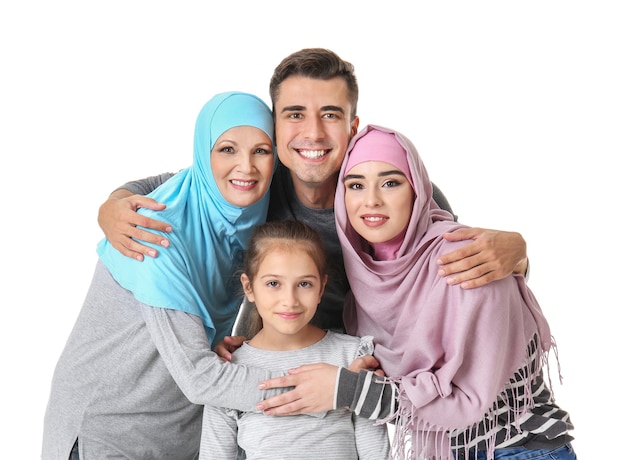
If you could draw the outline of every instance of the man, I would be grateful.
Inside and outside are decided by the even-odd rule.
[[[359,120],[357,113],[358,87],[353,66],[328,49],[302,49],[287,57],[276,67],[270,83],[270,93],[274,113],[276,146],[280,162],[272,183],[268,220],[296,219],[304,221],[319,231],[327,244],[331,275],[315,323],[322,328],[343,329],[342,317],[343,299],[348,287],[334,222],[333,205],[339,170],[349,142],[358,130]],[[509,275],[513,271],[524,273],[527,267],[526,244],[520,234],[475,228],[456,232],[447,236],[449,240],[459,241],[469,239],[474,241],[461,249],[442,257],[440,274],[448,277],[448,284],[460,284],[464,288],[474,288]],[[167,247],[168,241],[141,228],[174,231],[167,224],[136,214],[136,208],[164,209],[161,205],[148,198],[136,194],[146,194],[172,174],[166,174],[127,184],[113,192],[107,201],[100,207],[98,221],[108,240],[125,255],[142,260],[144,256],[157,257],[157,251],[138,242],[145,241]],[[294,390],[265,401],[259,408],[266,409],[279,405],[283,407],[272,412],[276,414],[315,412],[333,408],[329,397],[335,394],[334,381],[325,387],[307,376],[305,372],[314,372],[318,369],[326,374],[325,382],[329,383],[338,370],[320,366],[266,384],[270,387],[297,386]],[[444,196],[436,191],[435,196],[439,205],[450,210]],[[372,357],[363,367],[376,365]],[[233,347],[242,342],[240,338],[232,341]]]

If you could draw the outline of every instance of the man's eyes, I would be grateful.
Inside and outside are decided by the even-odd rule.
[[[339,118],[338,114],[333,112],[329,113],[325,113],[321,115],[322,118],[327,119],[335,119]],[[305,116],[301,113],[290,113],[289,115],[288,113],[288,118],[293,119],[301,119]]]

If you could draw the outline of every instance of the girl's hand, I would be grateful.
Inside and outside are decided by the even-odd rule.
[[[242,336],[227,336],[215,346],[214,350],[217,355],[224,361],[230,362],[232,359],[232,353],[242,345],[247,339],[246,337]]]

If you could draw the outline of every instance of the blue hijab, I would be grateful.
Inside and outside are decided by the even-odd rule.
[[[201,317],[210,342],[216,344],[226,335],[230,335],[242,298],[240,283],[236,273],[241,267],[242,257],[252,229],[265,221],[269,202],[269,190],[259,201],[248,207],[237,207],[226,201],[218,189],[210,164],[210,152],[217,139],[230,128],[241,126],[252,126],[263,130],[274,143],[272,112],[263,101],[254,95],[238,92],[225,92],[217,95],[207,102],[200,112],[196,122],[194,138],[194,153],[192,166],[181,171],[147,196],[167,205],[165,210],[156,212],[142,207],[138,213],[172,224],[173,233],[163,234],[171,243],[169,248],[160,248],[157,259],[148,257],[142,262],[123,256],[105,239],[98,244],[97,253],[116,281],[124,288],[131,291],[137,300],[150,306],[179,310]],[[274,149],[274,162],[276,166],[276,154]]]

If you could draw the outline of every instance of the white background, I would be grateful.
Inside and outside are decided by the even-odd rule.
[[[618,455],[624,397],[619,374],[623,367],[624,254],[622,165],[626,151],[625,20],[618,1],[561,1],[343,2],[339,1],[291,2],[198,2],[126,1],[24,1],[0,5],[0,150],[2,206],[0,230],[2,276],[0,333],[2,419],[0,454],[2,458],[39,458],[43,418],[52,371],[86,293],[96,258],[95,245],[102,236],[96,221],[98,208],[112,189],[128,180],[187,167],[191,162],[193,127],[199,108],[216,92],[236,89],[257,93],[269,103],[268,84],[272,71],[284,56],[303,47],[328,47],[355,65],[360,87],[359,113],[362,122],[394,127],[410,137],[419,149],[434,181],[442,188],[462,222],[475,226],[520,231],[527,241],[531,265],[530,284],[550,321],[559,346],[564,385],[555,384],[556,400],[572,414],[579,458],[596,459]]]

